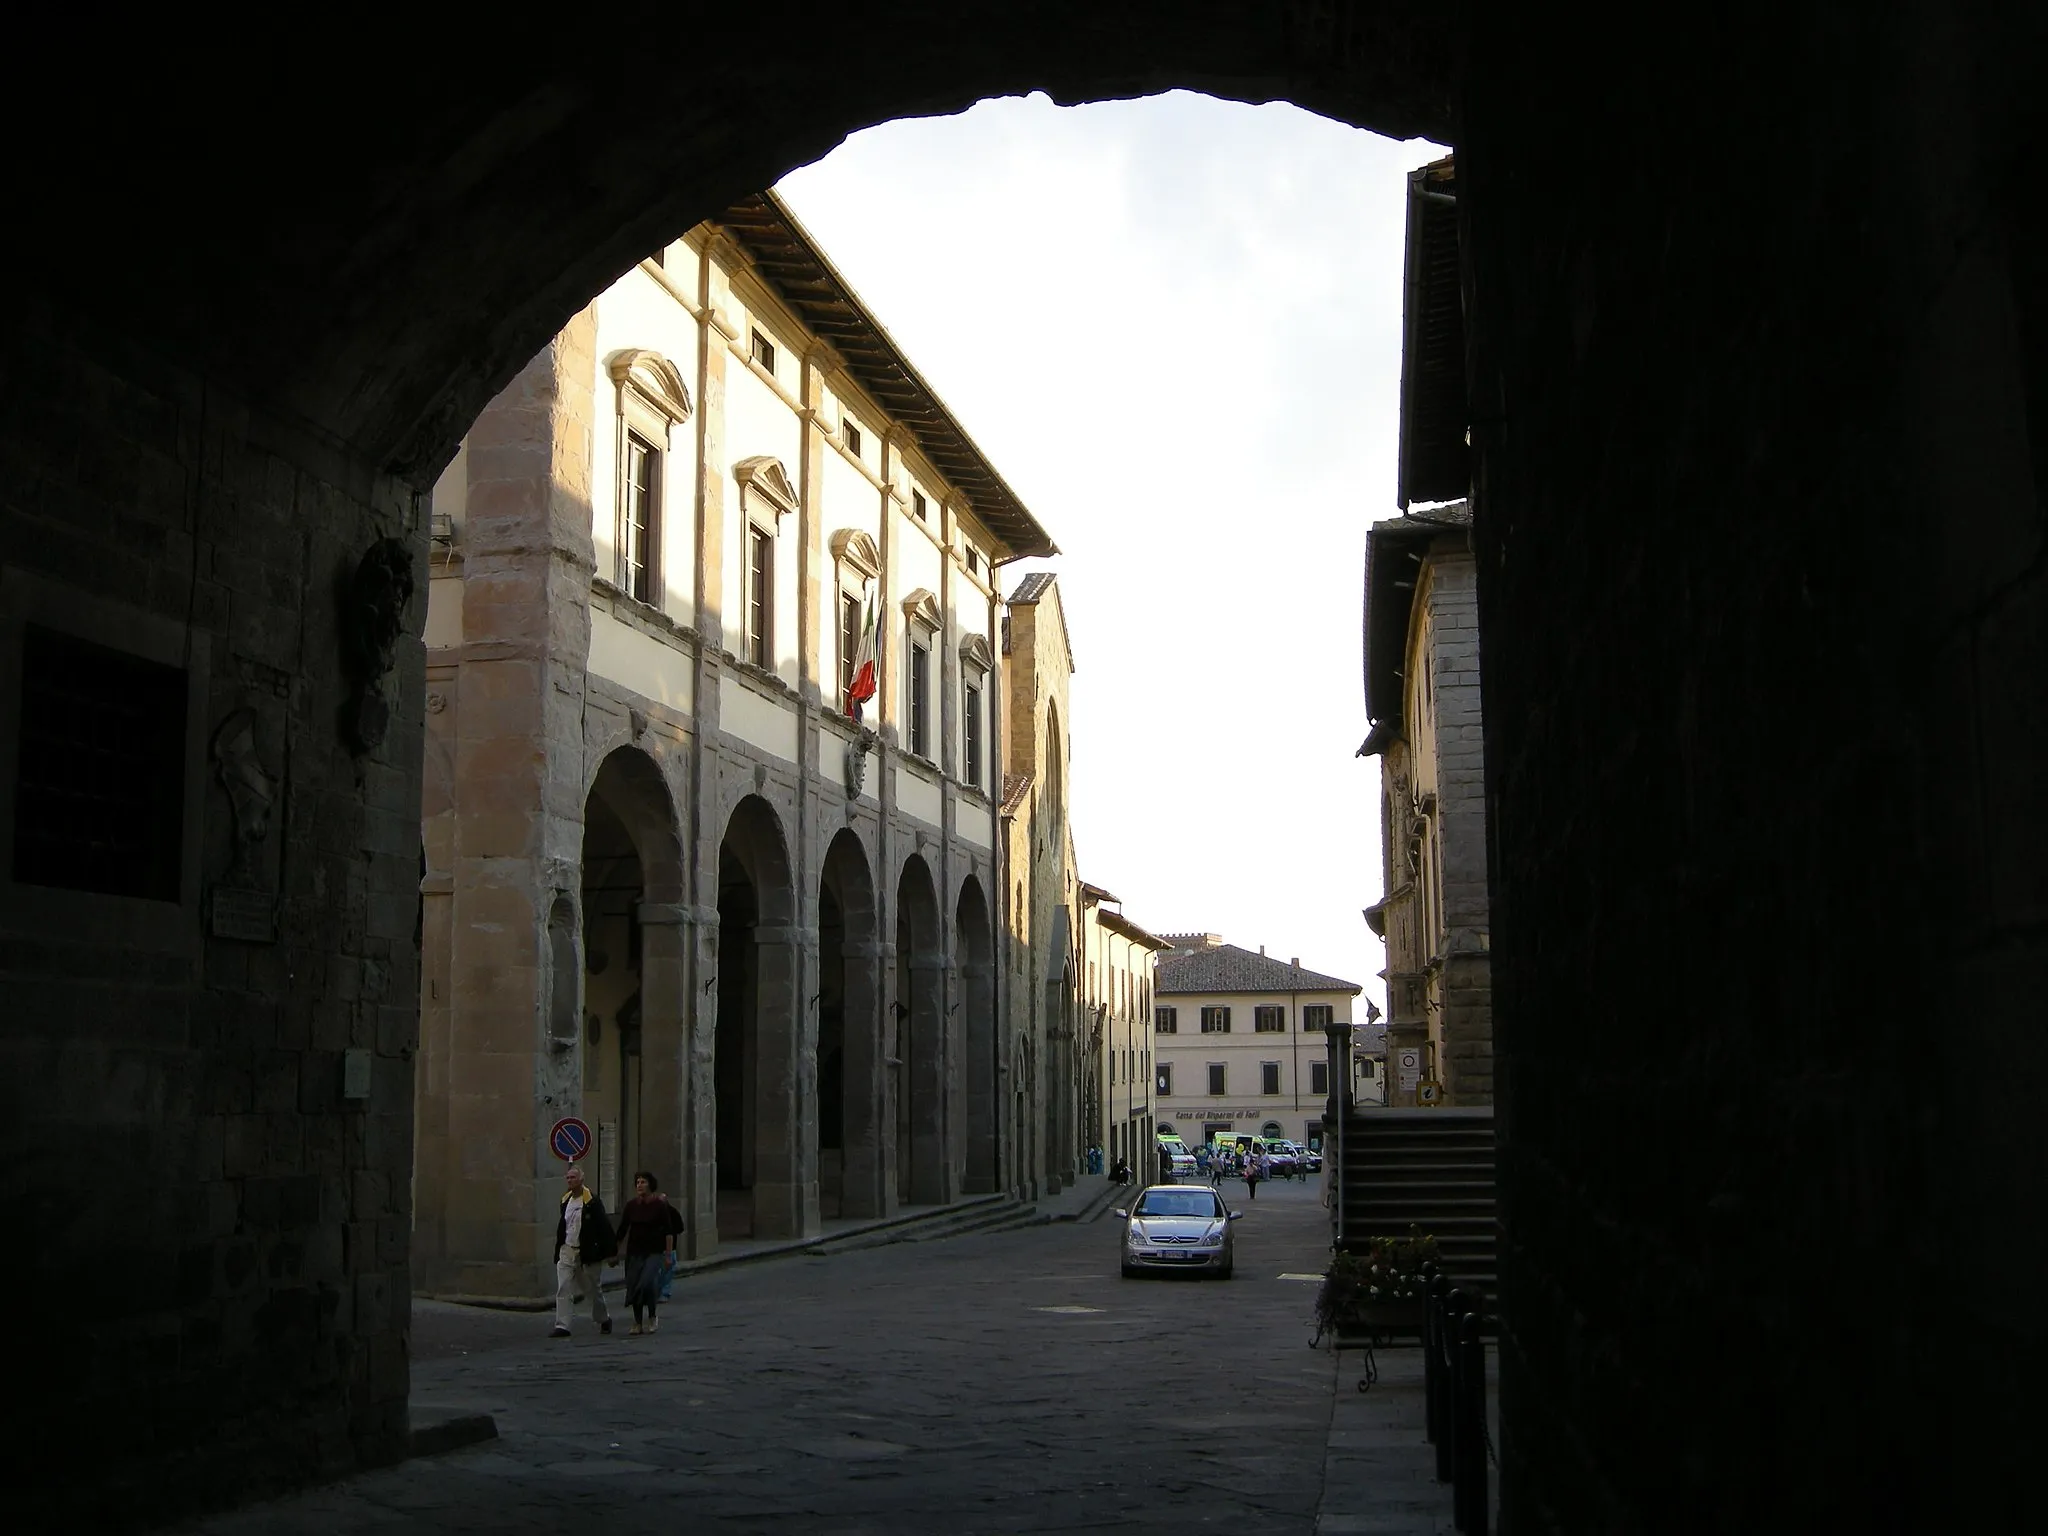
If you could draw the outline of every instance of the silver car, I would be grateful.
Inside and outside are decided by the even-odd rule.
[[[1206,1273],[1228,1280],[1234,1270],[1234,1247],[1231,1225],[1242,1213],[1228,1210],[1213,1190],[1199,1185],[1160,1184],[1144,1188],[1128,1206],[1114,1211],[1122,1227],[1121,1273],[1128,1278],[1149,1270]]]

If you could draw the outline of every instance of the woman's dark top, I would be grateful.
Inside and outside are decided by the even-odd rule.
[[[662,1253],[671,1234],[680,1233],[684,1226],[680,1212],[670,1203],[658,1195],[636,1196],[628,1201],[620,1214],[619,1221],[625,1236],[625,1253],[629,1256],[646,1256]]]

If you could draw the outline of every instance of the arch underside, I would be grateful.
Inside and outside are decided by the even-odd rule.
[[[89,531],[184,484],[217,547],[280,571],[328,566],[414,521],[406,489],[426,484],[481,408],[594,292],[656,246],[869,123],[1039,87],[1069,101],[1186,86],[1248,101],[1282,98],[1377,131],[1458,141],[1487,720],[1484,724],[1503,1114],[1503,1250],[1516,1307],[1501,1455],[1526,1528],[1644,1530],[1675,1506],[1705,1525],[1793,1519],[2023,1528],[1993,1468],[2024,1465],[2019,1388],[2043,1357],[2025,1302],[2044,1262],[2037,1190],[1999,1174],[2041,1167],[2044,817],[2042,484],[2048,484],[2044,236],[2030,170],[2043,160],[2039,38],[1982,7],[1937,30],[1900,7],[1794,6],[1770,34],[1703,27],[1675,48],[1647,35],[1619,68],[1555,15],[1522,6],[1013,2],[871,7],[858,28],[803,32],[763,6],[652,47],[643,72],[675,86],[624,98],[611,68],[418,70],[381,35],[359,59],[216,49],[179,62],[94,54],[93,135],[51,131],[77,108],[8,93],[13,206],[64,212],[10,247],[10,437],[27,491],[5,507],[9,559],[138,605],[161,597],[143,557]],[[301,1415],[233,1398],[256,1374],[230,1344],[190,1365],[273,1478],[301,1477],[306,1423],[358,1422],[364,1460],[402,1455],[403,1419],[333,1383]],[[321,716],[341,686],[324,600],[290,597],[234,630],[255,596],[178,593],[175,618],[220,605],[219,651],[298,668]],[[341,885],[288,893],[317,957],[352,976],[365,959]],[[293,804],[359,805],[360,764],[312,750],[295,758]],[[1025,1166],[1052,1159],[1021,1085],[1063,1067],[1019,1041],[1011,1089]],[[37,1378],[81,1386],[51,1414],[84,1435],[112,1377],[57,1366]],[[1754,1438],[1761,1397],[1783,1422],[1826,1425],[1793,1459]],[[342,815],[381,892],[408,891],[417,854],[383,855]],[[22,1029],[17,1098],[55,1082],[53,1046]],[[210,1038],[190,1054],[226,1079],[256,1070],[255,1051]],[[128,1169],[155,1208],[184,1208],[161,1159]],[[734,908],[784,897],[737,851]],[[378,1135],[378,1178],[404,1189],[404,1134]],[[403,1358],[399,1327],[357,1316],[349,1334]],[[519,920],[553,964],[552,897]],[[415,811],[418,765],[389,762],[402,817]],[[50,974],[36,984],[97,999],[108,980]],[[1971,1349],[1930,1344],[1929,1297]],[[413,657],[398,707],[417,726],[422,683]],[[401,979],[409,912],[389,935]],[[215,466],[256,469],[226,491]]]
[[[278,73],[196,56],[172,76],[144,69],[95,93],[103,141],[124,144],[120,158],[67,166],[64,145],[36,128],[37,160],[21,170],[72,211],[31,250],[15,250],[74,313],[92,314],[106,297],[111,255],[148,236],[153,302],[146,315],[123,303],[128,329],[143,322],[166,354],[207,359],[209,376],[284,408],[414,484],[428,485],[480,409],[592,294],[670,239],[876,121],[959,112],[984,97],[1045,90],[1062,102],[1122,98],[1182,87],[1249,102],[1282,99],[1392,136],[1449,136],[1453,40],[1444,8],[1409,3],[1350,8],[1293,0],[1205,4],[1196,23],[1177,0],[997,0],[974,6],[879,6],[816,47],[800,45],[771,8],[695,17],[687,30],[643,38],[638,74],[675,84],[622,99],[616,73],[558,63],[544,73],[378,69],[377,108],[366,114],[351,70]],[[89,182],[106,193],[80,208],[68,191]],[[249,121],[290,124],[288,133],[248,135]],[[905,57],[945,61],[936,69],[904,69]],[[770,128],[759,111],[765,93],[777,103]]]

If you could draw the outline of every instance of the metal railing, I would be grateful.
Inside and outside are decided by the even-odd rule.
[[[1480,1296],[1452,1286],[1447,1276],[1436,1270],[1428,1279],[1423,1331],[1426,1435],[1436,1449],[1436,1480],[1453,1484],[1453,1516],[1456,1529],[1470,1536],[1487,1536],[1489,1521],[1489,1459],[1492,1453],[1486,1420],[1485,1349],[1481,1333]]]

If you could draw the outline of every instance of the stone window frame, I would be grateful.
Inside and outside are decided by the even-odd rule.
[[[672,476],[667,472],[674,429],[690,420],[694,405],[680,371],[665,355],[648,348],[624,348],[610,354],[605,365],[615,391],[614,438],[614,555],[612,585],[632,599],[655,609],[663,608],[666,586],[664,578],[666,499]],[[643,590],[633,589],[630,530],[630,486],[627,472],[632,441],[637,438],[655,451],[646,544],[642,565],[648,575]]]
[[[203,941],[205,816],[209,786],[215,783],[206,747],[211,729],[209,667],[217,639],[210,629],[162,617],[17,567],[0,565],[0,934],[70,943],[84,934],[117,935],[120,947],[159,954],[198,955]],[[13,880],[13,838],[19,755],[23,634],[31,625],[184,671],[187,689],[179,896],[175,902],[18,883]]]
[[[961,781],[978,791],[985,791],[988,772],[988,701],[991,696],[990,681],[994,672],[994,656],[984,636],[971,632],[962,641],[958,649],[961,695]]]
[[[1322,1032],[1335,1022],[1335,1007],[1330,1004],[1303,1004],[1302,1009],[1302,1021],[1301,1028],[1303,1032]]]
[[[775,646],[776,545],[773,533],[753,519],[747,519],[744,529],[742,601],[744,641],[747,661],[762,670],[772,670],[776,661]]]
[[[1254,1033],[1287,1033],[1285,1005],[1275,1004],[1254,1005]]]
[[[932,730],[931,666],[944,620],[936,597],[928,588],[913,589],[902,601],[905,653],[903,727],[906,750],[912,755],[934,762]],[[922,653],[924,677],[922,689],[918,687],[913,653]]]
[[[764,670],[775,670],[774,636],[780,631],[777,592],[782,521],[798,511],[800,500],[795,485],[781,461],[772,455],[756,455],[740,460],[731,470],[739,492],[742,591],[744,595],[750,579],[753,533],[764,535],[769,553],[769,579],[764,614],[766,633]],[[756,647],[750,606],[743,597],[743,650],[750,659]]]
[[[1154,1034],[1178,1034],[1177,1015],[1177,1006],[1163,1005],[1154,1009]]]
[[[850,598],[858,604],[863,618],[875,587],[883,573],[882,558],[874,537],[864,529],[850,527],[835,530],[828,542],[834,563],[834,589],[839,599],[835,617],[843,617],[845,601]],[[851,681],[852,656],[846,653],[846,638],[842,621],[838,636],[839,710],[850,715],[846,694]]]
[[[1277,1061],[1261,1061],[1259,1065],[1260,1075],[1260,1096],[1268,1097],[1281,1096],[1284,1091],[1281,1085],[1281,1063]],[[1269,1082],[1273,1084],[1270,1088],[1265,1085]]]
[[[1227,1005],[1203,1005],[1200,1011],[1200,1032],[1204,1034],[1232,1034],[1231,1006]]]
[[[1328,1097],[1328,1062],[1322,1060],[1310,1061],[1310,1093],[1312,1097]]]
[[[1227,1063],[1217,1062],[1206,1063],[1207,1072],[1208,1096],[1215,1097],[1227,1097]]]

